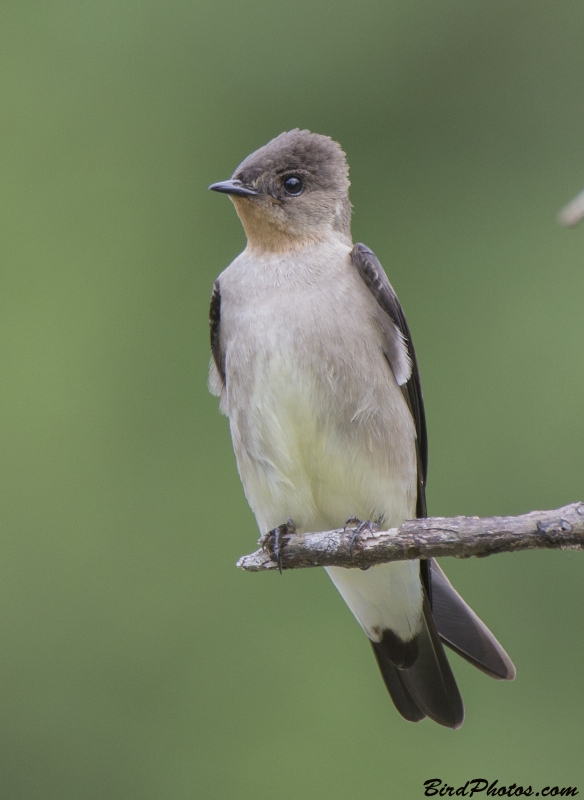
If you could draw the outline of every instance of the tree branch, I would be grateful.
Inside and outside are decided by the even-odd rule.
[[[375,532],[367,530],[357,536],[355,527],[315,533],[298,534],[285,524],[278,529],[279,537],[272,532],[259,540],[260,550],[239,559],[236,566],[251,572],[279,569],[276,554],[279,553],[282,569],[331,566],[364,568],[384,562],[446,556],[465,558],[472,556],[484,557],[492,554],[540,548],[584,550],[584,503],[575,503],[556,510],[536,511],[513,517],[474,517],[432,518],[408,520],[398,528]]]

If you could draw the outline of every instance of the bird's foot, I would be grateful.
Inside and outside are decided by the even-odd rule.
[[[361,548],[363,543],[362,539],[364,532],[374,535],[381,529],[378,524],[370,520],[362,521],[353,515],[345,522],[344,529],[345,534],[350,534],[349,551],[350,556],[352,559],[355,546]]]
[[[286,523],[280,525],[266,533],[260,540],[262,548],[266,550],[269,554],[271,559],[276,561],[280,574],[282,574],[281,554],[287,542],[285,538],[296,534],[296,529],[293,520],[287,519]]]

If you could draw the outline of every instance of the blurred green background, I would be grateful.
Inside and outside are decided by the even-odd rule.
[[[555,222],[557,210],[584,186],[584,5],[574,2],[441,0],[277,1],[5,0],[0,11],[1,203],[2,277],[1,281],[0,796],[5,800],[208,800],[421,798],[423,780],[438,777],[455,786],[477,776],[508,783],[584,787],[581,749],[584,733],[583,554],[536,552],[444,564],[454,584],[502,640],[518,667],[515,684],[496,683],[454,658],[468,718],[459,732],[402,722],[386,695],[367,641],[323,572],[309,570],[283,575],[248,575],[234,569],[236,557],[255,548],[257,531],[237,477],[227,424],[207,390],[209,296],[214,278],[244,246],[243,232],[228,198],[206,192],[208,183],[227,178],[243,157],[282,131],[299,125],[340,140],[351,163],[354,238],[375,249],[402,300],[419,354],[430,432],[429,506],[431,514],[510,514],[584,500],[584,228],[564,231]]]

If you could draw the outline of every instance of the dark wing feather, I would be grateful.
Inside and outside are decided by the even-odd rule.
[[[416,513],[418,517],[427,517],[425,490],[427,476],[428,454],[427,432],[420,378],[415,352],[410,333],[404,314],[396,294],[375,254],[363,244],[356,244],[351,252],[351,260],[380,307],[388,316],[396,331],[390,329],[388,339],[394,334],[394,341],[387,341],[387,356],[395,375],[397,371],[390,355],[395,351],[395,332],[402,338],[411,367],[410,376],[401,388],[414,420],[417,437],[416,446],[418,469],[418,485]]]
[[[430,603],[430,573],[427,562],[421,561],[421,576],[428,596],[424,600],[421,631],[408,643],[411,658],[400,660],[396,658],[395,633],[386,630],[380,642],[371,643],[387,688],[398,710],[408,720],[417,721],[427,716],[447,727],[458,728],[462,723],[464,716],[463,704],[433,618]],[[363,244],[356,244],[351,253],[352,262],[383,312],[381,322],[385,337],[384,352],[398,384],[401,388],[415,423],[417,464],[417,495],[416,512],[418,517],[426,517],[425,491],[427,472],[427,434],[421,386],[415,351],[405,317],[398,299],[384,271],[374,253]]]
[[[456,591],[434,558],[427,562],[431,575],[432,597],[432,612],[441,640],[458,654],[490,676],[496,679],[513,680],[515,676],[515,667],[506,652],[490,631]]]
[[[213,286],[209,315],[210,327],[210,339],[212,356],[224,387],[225,384],[225,376],[224,355],[221,348],[220,339],[221,298],[219,283],[217,279]]]
[[[454,589],[434,559],[420,560],[420,572],[440,639],[452,649],[478,668],[494,678],[512,680],[515,675],[515,669],[508,655],[493,635]],[[425,494],[427,471],[427,434],[419,373],[415,353],[407,323],[398,299],[378,260],[372,251],[363,244],[356,244],[351,253],[352,261],[381,308],[389,317],[403,339],[411,365],[411,372],[408,380],[401,386],[415,423],[417,439],[418,482],[417,517],[427,517]],[[392,686],[397,685],[393,673],[387,678],[387,669],[381,669],[393,698]],[[391,347],[387,347],[389,362],[395,375],[397,371],[391,360]],[[409,699],[415,701],[417,696],[410,686]],[[374,649],[381,666],[380,655],[374,643]],[[407,702],[402,700],[402,707],[407,712]]]

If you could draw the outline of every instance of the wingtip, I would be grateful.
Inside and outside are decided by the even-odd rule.
[[[505,677],[504,680],[511,681],[515,680],[516,676],[516,669],[514,664],[509,659],[509,666],[508,673]]]
[[[434,558],[429,560],[431,582],[432,612],[440,638],[443,643],[486,674],[497,680],[513,680],[516,675],[516,669],[508,654],[489,629],[468,605],[454,588]]]

